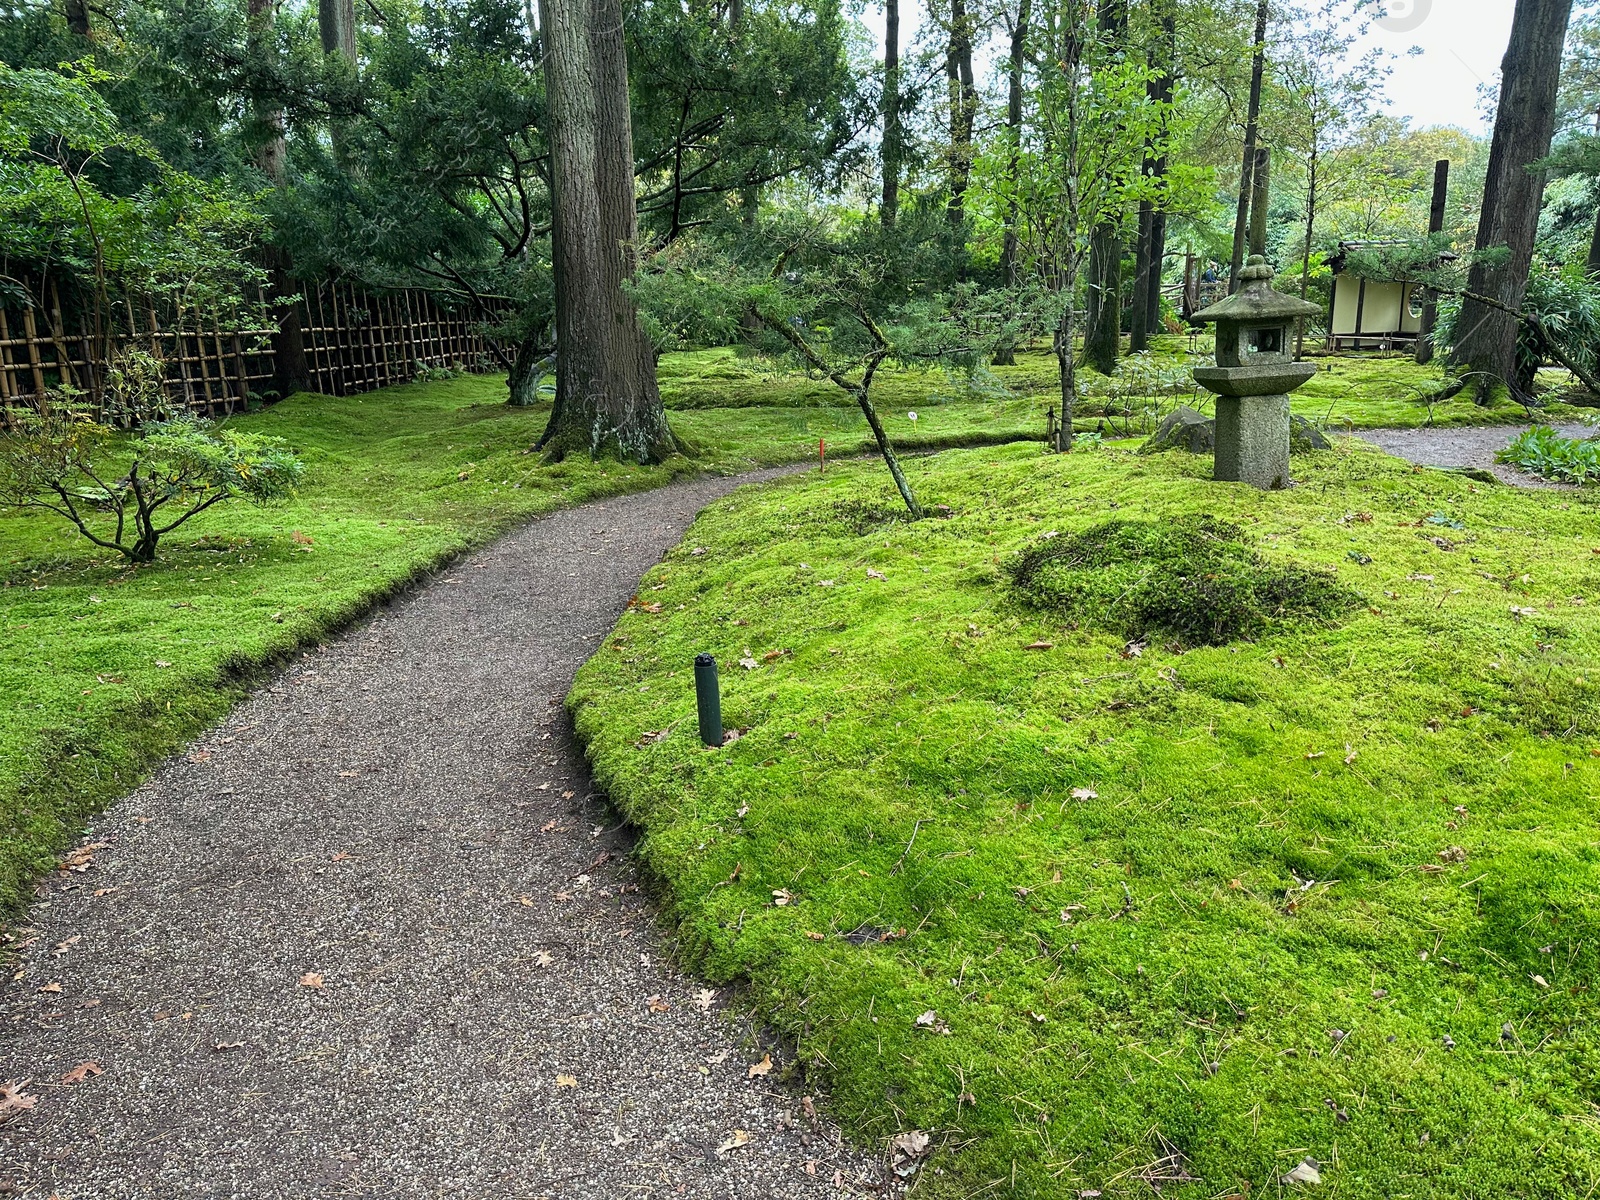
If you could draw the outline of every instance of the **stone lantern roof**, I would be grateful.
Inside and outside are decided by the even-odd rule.
[[[1262,255],[1252,255],[1241,274],[1241,285],[1235,293],[1193,314],[1192,320],[1199,322],[1223,321],[1250,322],[1285,320],[1322,314],[1320,306],[1277,292],[1270,284],[1275,272]]]

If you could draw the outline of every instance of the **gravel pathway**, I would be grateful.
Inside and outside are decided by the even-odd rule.
[[[626,857],[629,842],[595,797],[560,703],[575,670],[613,623],[645,570],[678,540],[699,508],[745,480],[705,479],[554,514],[462,560],[414,596],[296,662],[207,736],[95,823],[91,867],[51,878],[32,914],[20,968],[5,986],[0,1079],[29,1079],[36,1106],[0,1127],[0,1195],[83,1200],[92,1197],[630,1197],[804,1198],[867,1193],[878,1169],[813,1118],[810,1101],[776,1082],[786,1057],[761,1074],[762,1047],[722,1009],[727,995],[677,974]]]
[[[1363,430],[1355,432],[1358,438],[1371,442],[1389,454],[1426,466],[1486,468],[1504,482],[1531,488],[1566,488],[1571,486],[1524,473],[1494,461],[1494,455],[1528,426],[1491,426]],[[1565,437],[1590,437],[1595,431],[1592,427],[1573,423],[1552,426]]]

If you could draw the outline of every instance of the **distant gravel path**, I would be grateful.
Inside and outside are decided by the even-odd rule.
[[[0,1197],[286,1197],[621,1198],[831,1198],[877,1171],[806,1116],[801,1098],[768,1075],[747,1073],[762,1054],[720,1011],[726,992],[696,1001],[703,984],[676,974],[626,858],[627,841],[598,804],[560,703],[574,672],[621,612],[642,573],[679,539],[699,509],[745,479],[705,479],[553,514],[462,560],[421,591],[297,663],[95,824],[93,867],[51,879],[33,913],[20,976],[4,984],[0,1079],[30,1079],[37,1106],[0,1127]],[[104,1072],[62,1083],[83,1062]]]
[[[1358,430],[1355,436],[1375,444],[1388,453],[1422,465],[1446,467],[1479,467],[1488,469],[1504,482],[1531,488],[1565,488],[1571,486],[1524,473],[1494,461],[1494,454],[1528,426],[1491,426]],[[1594,433],[1593,428],[1574,423],[1552,426],[1566,437],[1587,437]]]

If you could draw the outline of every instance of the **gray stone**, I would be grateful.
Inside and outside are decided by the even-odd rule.
[[[1322,431],[1305,418],[1298,415],[1291,415],[1289,435],[1291,451],[1296,453],[1332,449],[1332,444]]]
[[[1264,489],[1280,489],[1289,486],[1289,401],[1286,395],[1237,397],[1219,396],[1217,400],[1216,439],[1214,462],[1214,480],[1242,482]]]
[[[1163,419],[1154,433],[1140,448],[1140,453],[1152,453],[1172,449],[1179,449],[1193,453],[1209,452],[1215,444],[1215,422],[1188,406],[1179,406],[1175,411]]]

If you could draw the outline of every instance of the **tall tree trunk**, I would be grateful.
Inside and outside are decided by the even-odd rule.
[[[354,64],[356,57],[356,20],[353,0],[318,0],[318,24],[322,48],[325,55],[339,54]]]
[[[620,0],[540,0],[552,175],[553,256],[558,364],[554,408],[539,444],[555,459],[570,453],[614,454],[636,461],[657,461],[674,451],[655,377],[654,356],[624,285],[635,269],[637,233],[627,67]]]
[[[1129,353],[1141,353],[1148,350],[1150,318],[1148,300],[1151,268],[1152,234],[1154,219],[1154,207],[1150,200],[1142,200],[1139,205],[1135,252],[1135,271],[1130,326]]]
[[[1310,262],[1313,247],[1319,183],[1320,155],[1318,139],[1314,135],[1307,165],[1307,189],[1306,214],[1300,285],[1300,299],[1305,300],[1308,294]],[[1297,318],[1295,355],[1297,359],[1303,354],[1305,317]]]
[[[275,0],[249,0],[247,8],[246,48],[253,162],[280,194],[288,187],[285,116],[276,94],[277,63],[274,36]],[[267,244],[263,256],[274,301],[275,330],[270,336],[273,352],[273,388],[280,397],[312,389],[311,377],[298,301],[281,299],[295,292],[289,255],[278,246]]]
[[[1028,27],[1031,15],[1031,0],[1020,0],[1016,21],[1012,29],[1008,67],[1008,97],[1006,130],[1008,153],[1006,176],[1008,195],[1000,261],[1001,283],[1008,288],[1015,288],[1020,282],[1019,258],[1020,242],[1019,226],[1020,216],[1019,195],[1023,113],[1023,75]],[[995,365],[1015,365],[1015,345],[1008,340],[997,348],[993,358]]]
[[[1251,84],[1249,96],[1230,270],[1229,293],[1237,290],[1244,259],[1249,202],[1252,192],[1252,178],[1256,152],[1265,51],[1265,40],[1269,11],[1269,0],[1258,0],[1255,26]]]
[[[77,37],[87,39],[91,37],[91,19],[87,0],[65,0],[64,13],[69,32]]]
[[[1031,0],[1020,0],[1016,24],[1012,28],[1008,69],[1007,139],[1008,149],[1007,176],[1009,192],[1000,263],[1001,279],[1005,286],[1014,287],[1018,283],[1019,219],[1020,213],[1018,196],[1023,116],[1023,77],[1028,29],[1031,13]]]
[[[882,126],[881,160],[882,166],[882,194],[880,217],[885,228],[893,228],[897,219],[902,147],[899,47],[899,0],[885,0],[885,16],[886,30],[883,93],[881,100]]]
[[[1167,216],[1159,196],[1153,209],[1149,241],[1150,268],[1145,296],[1147,330],[1152,337],[1161,330],[1160,317],[1161,280],[1164,266]],[[1162,74],[1156,82],[1153,97],[1154,101],[1162,106],[1161,127],[1163,139],[1167,133],[1171,114],[1177,56],[1176,19],[1172,3],[1163,3],[1161,17],[1163,40]],[[1168,160],[1164,145],[1154,164],[1155,179],[1164,182],[1167,172]]]
[[[1253,255],[1265,255],[1267,244],[1267,222],[1270,200],[1270,153],[1268,148],[1257,146],[1251,180],[1251,207],[1249,237],[1249,252]]]
[[[1513,312],[1520,310],[1524,298],[1545,181],[1545,172],[1528,168],[1548,154],[1554,127],[1557,90],[1571,0],[1516,0],[1509,44],[1502,65],[1501,87],[1475,247],[1479,251],[1505,246],[1510,252],[1497,266],[1475,261],[1469,272],[1468,291],[1490,297]],[[1456,366],[1515,384],[1518,321],[1512,313],[1469,297],[1462,302],[1451,360]]]
[[[1586,262],[1586,273],[1591,278],[1600,278],[1600,205],[1597,205],[1596,218]]]
[[[976,110],[976,93],[972,57],[972,23],[965,0],[951,0],[951,25],[946,57],[946,72],[949,88],[949,125],[950,147],[947,216],[951,227],[960,230],[966,222],[965,195],[969,185],[974,152],[972,141]]]
[[[1120,215],[1103,216],[1093,230],[1090,237],[1087,317],[1084,335],[1084,359],[1103,374],[1114,374],[1120,348],[1121,320],[1121,264],[1123,245],[1120,233]],[[1127,0],[1107,0],[1098,13],[1098,29],[1107,55],[1116,56],[1125,47],[1127,27]]]
[[[1443,231],[1446,207],[1449,167],[1449,159],[1438,159],[1435,166],[1428,231],[1431,236]],[[1416,363],[1426,364],[1432,360],[1434,353],[1432,337],[1437,315],[1437,307],[1432,293],[1428,292],[1425,297],[1414,354]]]

